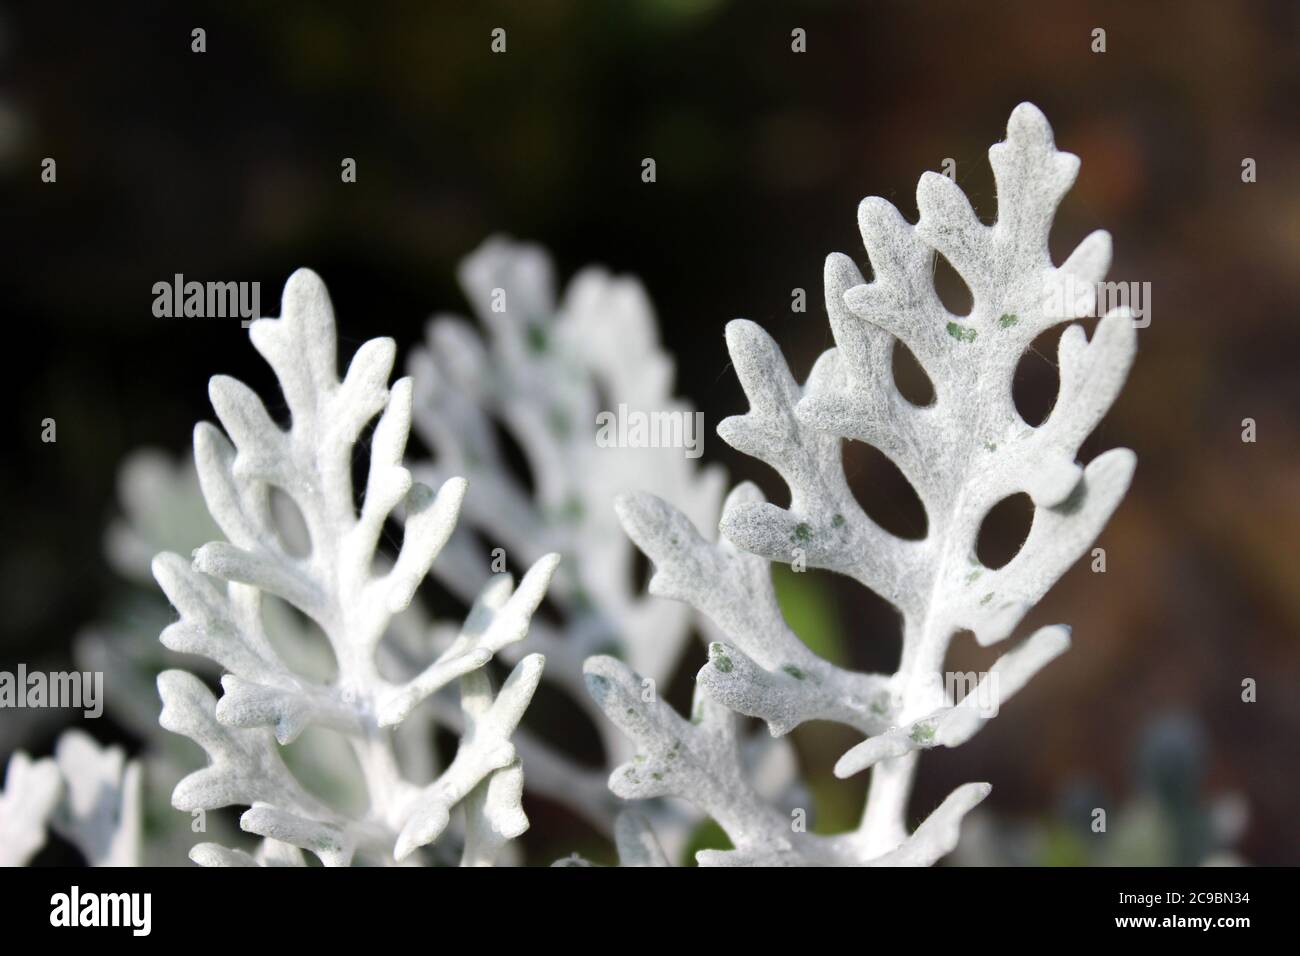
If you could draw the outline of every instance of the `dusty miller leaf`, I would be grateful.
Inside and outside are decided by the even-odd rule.
[[[984,646],[1004,640],[1062,573],[1091,545],[1128,487],[1136,458],[1125,448],[1104,452],[1085,467],[1076,462],[1079,447],[1118,395],[1135,353],[1135,327],[1124,309],[1103,316],[1090,340],[1079,325],[1066,329],[1059,347],[1060,389],[1054,409],[1037,428],[1023,421],[1013,403],[1011,384],[1017,364],[1033,339],[1048,327],[1090,313],[1111,255],[1108,235],[1094,232],[1058,267],[1051,262],[1047,239],[1055,209],[1077,174],[1078,158],[1056,150],[1049,125],[1036,107],[1023,103],[1011,114],[1006,141],[990,149],[1000,208],[993,226],[980,224],[961,190],[948,178],[928,172],[918,184],[919,222],[911,226],[887,201],[868,197],[859,208],[859,224],[875,275],[868,284],[848,257],[832,254],[825,264],[826,305],[836,346],[823,354],[802,386],[791,374],[775,342],[755,324],[738,319],[727,326],[727,345],[751,409],[720,424],[718,433],[732,446],[773,466],[791,489],[789,508],[768,504],[754,486],[742,485],[726,499],[717,544],[705,540],[685,516],[650,494],[625,495],[618,506],[626,530],[657,566],[650,591],[690,603],[707,615],[726,640],[714,642],[697,682],[703,692],[736,711],[764,719],[777,735],[813,718],[844,722],[868,737],[836,765],[840,776],[875,768],[860,828],[831,842],[844,861],[868,864],[929,864],[954,846],[960,817],[987,793],[986,783],[962,786],[909,836],[905,812],[918,750],[963,743],[1030,677],[1069,646],[1065,627],[1043,628],[996,663],[977,691],[958,703],[939,681],[953,634],[968,628]],[[889,600],[904,616],[900,669],[892,675],[853,675],[816,658],[784,624],[771,589],[767,561],[795,562],[845,574]],[[845,439],[870,443],[889,457],[916,489],[928,515],[928,535],[921,541],[902,540],[876,525],[856,503],[844,474],[840,450]],[[721,764],[674,782],[673,792],[705,804],[737,848],[705,859],[717,863],[817,862],[817,854],[773,831],[763,810],[747,799],[721,804],[700,780],[724,772]],[[1030,533],[1016,556],[1000,569],[983,567],[974,550],[982,519],[997,502],[1022,491],[1035,503]],[[647,760],[661,767],[672,739],[697,735],[664,715],[643,716],[633,707],[609,717],[638,739]],[[905,400],[892,381],[892,352],[900,340],[916,356],[934,386],[934,403],[920,408]],[[931,274],[937,253],[947,258],[971,290],[975,306],[966,317],[949,314],[935,291]],[[612,787],[629,798],[664,789],[634,785],[616,775]]]
[[[181,617],[161,635],[167,648],[213,659],[225,672],[219,702],[194,678],[175,670],[159,677],[165,727],[195,739],[207,751],[212,764],[178,783],[172,803],[186,810],[245,804],[241,827],[268,839],[312,852],[329,865],[349,864],[358,853],[379,862],[403,859],[443,834],[452,808],[515,758],[508,736],[527,704],[543,662],[539,654],[524,660],[496,699],[480,670],[502,647],[522,639],[559,559],[554,553],[540,556],[516,590],[508,574],[488,581],[463,630],[425,669],[393,681],[380,670],[381,647],[453,530],[466,488],[463,478],[448,478],[437,492],[415,481],[402,461],[411,425],[412,380],[386,385],[395,354],[391,339],[363,343],[340,380],[333,311],[320,278],[302,269],[286,283],[280,319],[254,321],[249,337],[277,375],[291,421],[287,430],[276,424],[258,396],[234,378],[214,376],[209,393],[225,431],[200,423],[194,437],[197,471],[208,508],[226,538],[197,548],[190,562],[167,552],[154,559],[153,572]],[[326,728],[348,738],[364,777],[369,805],[359,818],[341,814],[305,790],[280,759],[277,751],[311,727]],[[418,786],[403,772],[395,731],[419,706],[459,681],[466,729],[456,761],[436,781]],[[265,596],[291,604],[318,628],[338,665],[334,679],[309,678],[278,652],[265,631]],[[369,467],[359,508],[354,502],[351,460],[369,422]],[[392,560],[378,551],[385,524],[401,516],[402,544]],[[498,786],[490,817],[497,825],[506,819],[512,789]],[[242,861],[209,846],[199,853],[205,864]],[[484,862],[500,844],[479,839],[473,862]],[[521,814],[498,832],[516,835],[527,825]]]

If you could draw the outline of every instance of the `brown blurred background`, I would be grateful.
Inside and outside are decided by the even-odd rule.
[[[739,315],[759,321],[780,341],[800,378],[832,339],[818,300],[824,255],[840,250],[866,265],[854,215],[862,196],[883,195],[914,220],[916,178],[948,159],[986,222],[996,213],[986,154],[1018,101],[1037,103],[1083,168],[1058,217],[1051,244],[1058,261],[1093,228],[1109,229],[1117,249],[1110,279],[1152,283],[1151,316],[1128,387],[1083,454],[1126,445],[1140,457],[1134,486],[1102,537],[1107,573],[1074,567],[1026,623],[1070,622],[1076,643],[969,745],[925,758],[913,807],[918,817],[965,780],[994,781],[988,808],[1004,818],[1047,816],[1081,781],[1120,801],[1138,786],[1132,758],[1146,728],[1165,714],[1185,714],[1201,729],[1205,793],[1241,791],[1251,812],[1238,852],[1253,863],[1300,863],[1300,570],[1300,450],[1296,255],[1300,240],[1296,3],[770,2],[538,2],[503,4],[142,3],[5,5],[0,11],[0,185],[6,225],[0,292],[8,320],[0,561],[0,662],[65,660],[70,639],[121,587],[100,557],[118,461],[141,444],[184,450],[194,420],[209,416],[205,383],[212,372],[234,372],[265,392],[273,385],[236,323],[154,319],[151,286],[174,275],[262,281],[265,312],[292,268],[309,264],[329,282],[346,344],[387,333],[409,349],[434,309],[463,310],[454,264],[489,233],[502,230],[549,245],[565,275],[591,260],[641,275],[655,300],[681,391],[715,422],[745,406],[722,343],[723,323]],[[849,661],[860,667],[892,667],[899,637],[891,613],[857,587],[819,580]],[[907,497],[875,459],[862,457],[852,479],[868,508],[914,521]],[[1027,409],[1047,410],[1056,386],[1053,335],[1022,363],[1016,393]],[[776,476],[713,439],[704,455],[784,501]],[[822,731],[799,740],[810,775],[822,779],[848,740]],[[856,780],[825,801],[824,813],[843,815],[862,785]],[[974,670],[993,658],[966,642],[953,664]],[[489,53],[489,30],[507,28],[508,54]],[[791,314],[791,288],[809,289],[809,312]],[[41,445],[39,421],[57,419],[58,445]],[[39,182],[44,156],[58,159],[58,185]],[[357,159],[358,183],[340,184],[342,157]],[[190,53],[190,29],[206,28],[208,52]],[[807,54],[790,52],[792,28],[807,30]],[[642,184],[640,161],[654,156],[659,181]],[[1258,681],[1258,703],[1241,703],[1241,681]],[[1245,157],[1257,161],[1258,182],[1241,182]],[[1245,417],[1258,423],[1255,444],[1240,439]],[[1106,29],[1106,53],[1091,52],[1096,27]],[[27,747],[47,752],[53,729]]]

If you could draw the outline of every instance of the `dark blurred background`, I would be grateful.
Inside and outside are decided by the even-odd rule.
[[[742,315],[776,336],[801,379],[831,339],[820,299],[822,259],[837,250],[866,265],[854,213],[861,197],[881,194],[914,220],[916,178],[948,159],[986,222],[996,213],[986,154],[1018,101],[1033,100],[1053,123],[1058,145],[1084,160],[1052,235],[1057,262],[1094,227],[1116,238],[1111,279],[1152,283],[1151,315],[1128,386],[1083,456],[1123,444],[1139,453],[1136,483],[1102,537],[1108,572],[1075,566],[1026,623],[1070,622],[1076,644],[971,744],[925,758],[912,808],[919,817],[962,781],[993,780],[988,807],[1003,817],[1043,815],[1080,779],[1120,798],[1134,786],[1131,757],[1145,727],[1165,713],[1190,714],[1205,736],[1205,789],[1243,793],[1251,818],[1237,851],[1252,863],[1300,863],[1296,736],[1300,723],[1300,451],[1296,256],[1300,234],[1296,3],[779,2],[659,0],[530,3],[6,4],[0,11],[0,198],[5,220],[0,296],[6,312],[0,577],[0,669],[21,661],[65,662],[70,640],[122,587],[101,557],[118,462],[141,444],[184,451],[194,421],[209,416],[207,376],[233,372],[267,394],[274,384],[236,321],[154,319],[152,285],[173,276],[262,282],[264,313],[278,314],[278,289],[295,266],[310,265],[328,281],[346,348],[383,333],[409,351],[433,310],[464,311],[454,264],[493,231],[547,244],[565,276],[592,260],[642,277],[655,301],[681,393],[704,410],[710,427],[745,405],[722,343],[724,322]],[[820,584],[851,663],[892,668],[899,638],[891,613],[859,588],[826,577]],[[1022,362],[1016,397],[1042,416],[1056,388],[1053,335]],[[910,521],[908,496],[875,459],[863,457],[852,480],[868,506]],[[786,500],[773,473],[712,439],[704,456]],[[822,775],[853,739],[831,737],[800,744],[810,775]],[[964,641],[954,664],[974,669],[994,658]],[[358,183],[340,183],[341,158],[357,159]],[[491,54],[489,31],[507,29],[508,53]],[[58,184],[39,181],[44,156],[57,158]],[[57,419],[58,444],[41,444],[40,421]],[[792,288],[808,289],[809,312],[791,313]],[[1258,680],[1258,703],[1241,703],[1243,678]],[[207,30],[207,53],[190,52],[192,28]],[[642,158],[657,160],[657,183],[641,182]],[[807,30],[807,53],[791,53],[793,28]],[[1257,161],[1258,182],[1242,183],[1243,158]],[[1092,29],[1106,29],[1106,53],[1092,53]],[[1258,441],[1241,442],[1245,417],[1257,421]],[[48,752],[54,729],[26,747]]]

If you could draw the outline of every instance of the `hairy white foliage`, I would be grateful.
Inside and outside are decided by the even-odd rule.
[[[63,733],[56,746],[55,759],[65,787],[64,799],[50,821],[57,833],[76,845],[91,866],[138,866],[141,858],[142,820],[142,769],[139,761],[128,761],[123,751],[116,747],[101,748],[88,734],[73,730]]]
[[[62,799],[50,822],[58,833],[79,848],[89,865],[166,865],[181,859],[192,838],[188,819],[168,812],[171,791],[179,779],[194,768],[187,746],[159,728],[155,680],[167,652],[158,645],[157,633],[171,618],[170,608],[156,590],[150,570],[151,558],[164,548],[192,549],[218,533],[204,505],[192,460],[176,459],[154,448],[134,452],[119,468],[117,486],[121,516],[110,524],[103,539],[107,560],[122,579],[148,588],[132,593],[114,609],[112,623],[95,623],[77,636],[73,650],[77,670],[102,674],[106,711],[145,743],[138,759],[127,762],[119,748],[99,748],[89,736],[74,730],[64,733],[57,744],[54,764],[63,783]],[[142,830],[147,805],[153,822],[147,845]],[[199,666],[207,662],[190,657],[189,664]],[[210,829],[219,830],[221,822],[213,819]],[[208,669],[215,679],[220,670]]]
[[[1017,363],[1035,337],[1052,325],[1088,314],[1111,257],[1107,233],[1094,232],[1057,268],[1048,254],[1048,234],[1056,207],[1077,176],[1078,157],[1057,151],[1047,121],[1033,105],[1022,104],[1011,114],[1006,141],[989,149],[998,193],[998,219],[991,227],[980,224],[962,191],[946,177],[927,172],[918,185],[919,222],[911,226],[889,202],[873,197],[862,202],[858,221],[875,276],[869,284],[847,256],[831,255],[824,266],[826,303],[836,346],[823,354],[802,386],[794,379],[774,342],[756,325],[739,319],[727,326],[727,345],[751,409],[718,425],[730,445],[773,466],[791,489],[788,509],[767,503],[753,484],[736,487],[724,505],[718,542],[704,539],[689,518],[650,493],[621,497],[617,510],[628,533],[656,564],[650,593],[684,601],[707,615],[722,632],[698,678],[695,723],[684,722],[662,703],[641,704],[632,671],[612,659],[594,658],[587,666],[592,693],[611,720],[640,745],[639,758],[616,771],[610,786],[626,799],[670,795],[688,798],[720,823],[736,849],[699,855],[704,863],[930,864],[954,847],[961,817],[988,793],[989,784],[965,784],[909,834],[905,814],[918,750],[964,743],[987,721],[977,704],[1001,704],[1069,644],[1066,627],[1044,627],[998,661],[981,689],[957,703],[938,681],[954,633],[969,628],[983,646],[1003,641],[1055,581],[1092,543],[1128,488],[1136,457],[1125,448],[1105,452],[1083,468],[1077,450],[1117,396],[1134,357],[1136,332],[1126,311],[1105,315],[1090,340],[1080,325],[1066,329],[1059,346],[1060,390],[1053,411],[1037,428],[1017,413],[1010,390]],[[857,830],[830,838],[797,833],[748,789],[734,758],[734,731],[725,708],[765,720],[775,736],[813,719],[844,723],[866,736],[835,767],[840,777],[874,768],[865,811]],[[900,669],[890,675],[850,673],[815,656],[784,623],[771,586],[769,561],[796,562],[845,574],[889,600],[904,618]],[[848,439],[870,443],[889,457],[916,489],[928,516],[928,534],[920,541],[899,539],[875,524],[858,505],[844,476],[840,446]],[[1002,568],[984,568],[975,553],[981,521],[998,500],[1025,491],[1035,504],[1031,531],[1016,556]],[[935,400],[923,408],[909,403],[894,385],[890,359],[899,340],[913,352],[934,385]],[[935,254],[946,256],[972,292],[975,306],[966,318],[949,313],[933,288]]]
[[[220,534],[205,505],[191,453],[176,458],[160,450],[147,447],[132,453],[119,468],[117,486],[121,516],[112,522],[105,535],[105,551],[110,564],[123,580],[142,587],[130,591],[107,619],[86,628],[73,645],[78,669],[103,673],[106,710],[144,742],[139,758],[143,768],[145,805],[151,824],[142,859],[146,865],[171,865],[184,858],[194,840],[189,817],[171,811],[171,793],[182,778],[202,766],[202,758],[188,742],[164,730],[159,723],[158,674],[169,667],[183,666],[215,682],[223,674],[219,664],[200,656],[177,654],[160,645],[157,634],[174,619],[172,609],[152,578],[151,562],[161,550],[189,553]],[[336,734],[305,734],[294,751],[294,769],[333,801],[355,804],[364,798],[364,788],[351,767],[348,744]],[[264,625],[273,646],[300,673],[327,675],[334,665],[328,647],[281,601],[263,603]],[[206,819],[207,838],[228,841],[239,839],[224,817],[211,816]]]
[[[1135,353],[1134,325],[1122,309],[1060,337],[1060,394],[1040,426],[1023,422],[1010,395],[1016,365],[1038,333],[1091,312],[1110,257],[1110,237],[1097,231],[1056,267],[1046,244],[1055,209],[1077,174],[1078,158],[1055,150],[1050,128],[1036,108],[1022,103],[990,155],[998,190],[998,221],[985,227],[952,181],[932,173],[921,178],[915,226],[878,197],[862,202],[858,220],[874,274],[868,283],[847,256],[827,258],[824,293],[835,342],[800,385],[768,335],[745,320],[727,326],[727,345],[751,408],[718,426],[728,444],[773,466],[791,489],[788,508],[775,507],[747,482],[722,501],[723,476],[673,448],[603,448],[594,439],[599,411],[693,415],[672,393],[673,362],[659,347],[651,305],[638,282],[588,268],[557,297],[552,265],[540,248],[492,238],[462,264],[460,279],[485,334],[456,318],[436,317],[408,377],[388,385],[396,348],[388,338],[365,342],[340,380],[332,309],[319,278],[301,270],[286,284],[281,319],[255,321],[250,338],[278,377],[291,423],[282,429],[248,386],[219,375],[209,389],[221,425],[195,428],[195,469],[150,453],[133,457],[120,477],[124,518],[108,530],[109,561],[129,580],[153,574],[181,616],[162,631],[165,649],[195,657],[157,677],[163,727],[200,744],[209,762],[201,769],[163,746],[145,753],[146,767],[74,730],[61,737],[52,761],[13,756],[0,795],[0,865],[23,864],[41,849],[51,827],[95,865],[131,865],[141,860],[142,778],[168,786],[173,807],[192,812],[244,806],[240,827],[262,839],[253,852],[228,847],[219,822],[189,857],[207,866],[306,866],[306,850],[326,864],[427,862],[491,865],[529,825],[520,803],[525,782],[613,835],[621,866],[670,866],[701,813],[720,823],[733,849],[698,853],[704,865],[930,865],[955,848],[964,816],[989,793],[989,783],[964,784],[910,832],[906,810],[919,751],[968,741],[1000,706],[1070,644],[1066,626],[1042,627],[996,661],[980,686],[959,700],[938,682],[954,634],[968,628],[983,646],[999,643],[1094,540],[1129,486],[1135,456],[1116,448],[1081,466],[1078,449],[1118,395]],[[817,657],[785,623],[772,586],[771,561],[838,571],[888,599],[903,616],[903,655],[894,674],[855,673]],[[873,772],[859,827],[831,836],[809,833],[789,732],[811,719],[844,723],[865,738],[836,763],[837,776]],[[607,781],[517,727],[543,674],[543,655],[522,652],[524,635],[550,659],[545,673],[595,716],[616,769]],[[902,540],[876,525],[853,499],[840,458],[847,440],[868,442],[888,456],[918,491],[929,521],[924,540]],[[137,640],[96,630],[78,639],[78,659],[109,676],[110,702],[128,726],[146,729],[156,715],[143,689],[158,660]],[[983,567],[974,547],[984,518],[998,501],[1022,491],[1034,501],[1034,523],[1017,555],[1002,568]],[[660,699],[693,626],[711,638],[688,721]],[[472,607],[462,626],[429,625],[411,599],[429,571]],[[890,366],[899,341],[914,354],[934,385],[935,401],[919,408],[898,393]],[[963,278],[975,301],[969,316],[950,315],[934,290],[932,272],[941,253]],[[649,597],[634,587],[632,541],[655,563]],[[451,764],[437,768],[432,735],[441,726],[461,739]],[[412,419],[435,460],[403,466]],[[517,587],[483,545],[502,545],[510,565],[529,568]],[[559,624],[531,621],[549,585]],[[496,656],[514,668],[498,691],[484,666]],[[499,425],[523,451],[526,481],[497,434]],[[763,720],[771,734],[745,739],[740,714]],[[354,458],[369,456],[361,495],[353,491]],[[647,802],[622,813],[611,796]]]
[[[212,540],[221,534],[207,509],[198,487],[198,478],[192,456],[175,458],[160,449],[144,448],[135,451],[122,462],[117,475],[117,500],[122,514],[110,523],[105,533],[104,552],[111,566],[124,579],[152,586],[151,562],[162,551],[188,552],[198,545]]]
[[[300,867],[308,865],[301,849],[270,839],[264,839],[253,854],[237,849],[232,849],[213,843],[202,843],[193,847],[190,854],[192,860],[202,866],[213,867]]]
[[[501,648],[522,638],[559,559],[553,554],[541,555],[516,588],[507,574],[488,581],[459,635],[421,671],[407,659],[417,642],[396,622],[454,529],[466,481],[450,477],[436,494],[401,464],[410,427],[412,382],[406,377],[387,387],[396,348],[389,338],[363,343],[340,381],[333,311],[319,277],[300,269],[285,286],[280,320],[257,319],[249,332],[254,345],[276,373],[292,420],[287,431],[277,425],[253,390],[232,378],[214,376],[209,393],[226,433],[204,422],[194,430],[195,459],[204,498],[225,539],[197,548],[191,562],[169,552],[155,558],[152,571],[181,617],[161,634],[164,646],[214,660],[225,673],[219,702],[196,676],[173,670],[159,675],[163,726],[202,745],[211,764],[179,782],[173,805],[186,812],[247,805],[239,824],[250,833],[316,854],[326,865],[400,861],[441,837],[456,805],[466,808],[464,863],[484,863],[528,825],[519,806],[519,765],[510,738],[541,676],[542,655],[524,656],[495,697],[483,667]],[[366,809],[347,814],[311,793],[288,768],[279,750],[310,728],[326,728],[348,738],[365,783]],[[418,706],[459,681],[463,731],[456,759],[437,778],[421,786],[403,764],[396,729]],[[332,679],[309,675],[269,637],[264,610],[267,595],[298,609],[324,637],[336,665]],[[378,417],[369,441],[369,469],[359,507],[354,500],[351,463],[364,429]],[[402,545],[391,561],[378,550],[385,524],[401,511]],[[245,862],[245,858],[209,844],[195,849],[191,857],[202,863]],[[282,864],[286,854],[276,848],[267,859]]]
[[[864,863],[856,834],[826,837],[799,830],[793,824],[795,818],[771,806],[747,775],[739,746],[736,715],[698,684],[691,721],[681,718],[663,700],[643,701],[639,676],[613,657],[593,657],[587,661],[587,681],[591,694],[612,721],[639,746],[634,759],[615,770],[610,780],[611,791],[628,801],[670,796],[685,799],[712,817],[732,839],[732,851],[701,851],[696,857],[702,865],[738,866],[841,865]],[[955,791],[914,834],[887,856],[868,862],[930,864],[954,847],[957,837],[956,820],[989,792],[988,784],[969,784]]]
[[[619,867],[668,867],[672,865],[659,842],[649,821],[641,815],[625,811],[615,818],[614,837]],[[552,866],[561,867],[571,866],[588,867],[597,865],[575,854],[555,862]]]
[[[0,866],[22,866],[45,845],[47,824],[60,799],[62,788],[58,767],[52,759],[47,758],[34,761],[24,751],[17,751],[11,757],[6,770],[4,788],[0,792]]]
[[[626,742],[605,723],[582,688],[582,660],[595,653],[617,653],[655,683],[667,684],[694,623],[690,607],[640,594],[633,580],[633,548],[618,526],[612,504],[619,493],[636,486],[673,499],[698,524],[716,523],[725,479],[718,468],[698,469],[680,448],[600,447],[595,440],[597,414],[618,409],[689,416],[694,409],[672,396],[673,362],[658,344],[654,311],[640,283],[593,267],[579,272],[558,299],[552,262],[542,248],[494,236],[462,262],[459,279],[486,335],[462,319],[439,315],[429,323],[426,348],[414,352],[409,367],[415,382],[414,427],[436,458],[413,469],[433,484],[459,474],[469,479],[461,526],[447,544],[451,559],[432,569],[451,590],[468,599],[478,591],[493,560],[483,542],[502,546],[509,561],[528,563],[551,551],[565,556],[548,596],[563,617],[558,627],[534,623],[529,644],[547,654],[547,676],[591,714],[608,753],[627,758]],[[601,772],[583,768],[541,739],[522,734],[516,740],[531,788],[568,806],[608,831],[616,813]],[[516,473],[494,425],[504,430],[521,448],[533,488]],[[515,660],[518,650],[506,647],[502,654]]]
[[[138,761],[128,761],[120,747],[100,747],[90,736],[76,729],[63,732],[56,745],[55,757],[33,761],[21,750],[11,757],[0,799],[0,866],[22,866],[45,845],[48,827],[76,847],[90,866],[138,866],[141,858],[141,767]]]

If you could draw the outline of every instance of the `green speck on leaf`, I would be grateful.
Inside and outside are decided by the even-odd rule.
[[[975,329],[963,326],[955,322],[949,322],[946,327],[948,334],[956,340],[960,342],[973,342],[976,338],[977,333]]]
[[[559,515],[562,520],[573,522],[579,521],[583,516],[585,510],[583,504],[582,500],[575,495],[568,498],[560,508]]]
[[[993,592],[990,592],[983,597],[980,602],[981,606],[988,604],[994,596]]]
[[[535,353],[540,353],[546,351],[548,344],[548,338],[546,329],[540,324],[533,323],[528,325],[526,333],[527,344],[531,351]]]
[[[910,736],[913,741],[917,743],[928,743],[933,741],[935,736],[935,728],[929,724],[918,724],[912,730]]]
[[[845,523],[845,519],[842,514],[835,514],[832,520],[832,526],[837,528],[842,527]]]
[[[802,542],[807,542],[812,536],[812,531],[810,526],[806,523],[800,523],[795,527],[794,532],[795,538]]]
[[[805,679],[805,673],[799,668],[792,664],[782,665],[781,670],[795,679],[801,681]]]
[[[999,326],[1002,328],[1010,328],[1018,323],[1018,317],[1014,314],[1007,313],[1009,314],[1003,314],[998,320]]]
[[[713,657],[712,662],[716,669],[723,673],[730,673],[733,669],[733,663],[729,656],[720,652]]]
[[[977,568],[969,573],[966,578],[966,583],[969,584],[977,580],[982,575],[982,569]]]
[[[407,515],[422,511],[431,505],[435,499],[435,494],[432,489],[422,484],[414,484],[407,495]]]
[[[652,772],[651,776],[655,780],[660,782],[663,778],[663,774],[660,772]]]
[[[558,409],[552,409],[548,414],[547,421],[551,431],[559,438],[565,438],[569,436],[570,432],[570,423],[569,419],[565,413]]]

